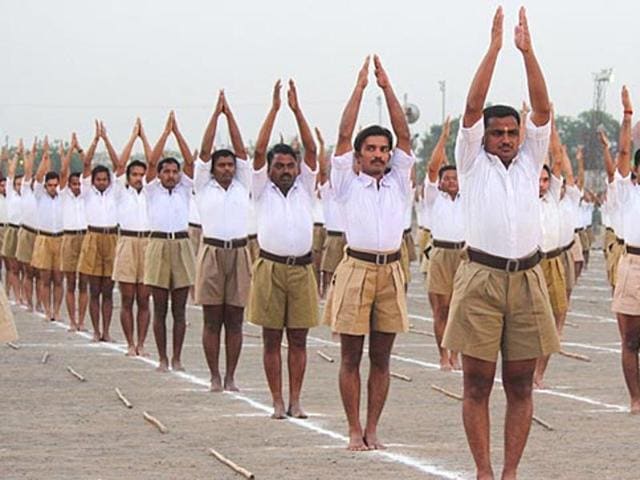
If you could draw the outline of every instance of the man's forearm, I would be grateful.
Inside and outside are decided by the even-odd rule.
[[[531,108],[531,121],[537,126],[545,125],[549,121],[551,108],[545,80],[542,71],[533,51],[529,51],[523,55],[527,77]]]

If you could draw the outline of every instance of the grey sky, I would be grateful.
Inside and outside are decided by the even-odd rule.
[[[276,78],[296,78],[302,107],[311,124],[321,127],[329,143],[334,143],[341,110],[353,86],[356,74],[365,54],[379,52],[399,96],[406,92],[422,111],[422,118],[413,127],[417,132],[441,119],[439,80],[447,80],[447,113],[459,115],[472,75],[487,46],[492,16],[498,3],[505,8],[505,42],[488,101],[518,104],[527,96],[522,61],[513,44],[513,31],[520,2],[467,0],[431,1],[333,0],[211,1],[199,0],[104,0],[100,2],[81,0],[0,0],[0,50],[3,56],[0,78],[0,135],[15,139],[46,134],[67,138],[74,129],[85,146],[90,138],[93,118],[103,118],[118,149],[123,144],[137,115],[141,116],[150,137],[157,138],[169,108],[173,108],[192,148],[198,145],[219,88],[224,88],[247,141],[254,139],[268,107],[272,85]],[[637,36],[640,2],[620,1],[537,0],[526,4],[535,48],[545,73],[557,112],[573,115],[592,106],[592,72],[612,66],[616,74],[607,94],[608,111],[619,114],[619,89],[624,82],[640,106],[640,69]],[[372,74],[360,117],[360,124],[375,123],[378,117],[375,99],[378,91]],[[296,132],[289,109],[282,109],[275,130],[288,136]],[[226,139],[226,126],[222,127],[220,138]]]

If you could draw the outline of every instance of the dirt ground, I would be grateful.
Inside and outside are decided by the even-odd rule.
[[[338,360],[339,347],[324,326],[310,332],[303,403],[311,419],[276,421],[269,419],[270,398],[261,364],[261,339],[246,335],[237,378],[242,392],[219,394],[208,393],[208,374],[200,341],[202,322],[198,306],[188,309],[189,325],[183,358],[187,373],[155,373],[153,360],[125,358],[118,309],[114,309],[113,331],[117,344],[91,344],[87,334],[67,333],[66,325],[46,323],[42,318],[15,308],[20,350],[0,346],[0,479],[228,479],[240,477],[207,453],[212,447],[255,474],[258,479],[419,478],[473,478],[473,463],[464,437],[460,403],[429,388],[434,384],[460,394],[461,374],[439,372],[434,338],[410,333],[398,336],[391,370],[411,377],[411,383],[394,378],[380,427],[380,436],[390,447],[382,452],[351,453],[345,450],[346,424],[337,387],[338,362],[328,363],[316,353],[319,349]],[[520,469],[520,479],[639,479],[640,460],[634,450],[623,446],[637,444],[640,420],[628,413],[628,398],[620,367],[619,338],[612,312],[601,252],[597,251],[575,290],[565,337],[564,350],[590,356],[591,363],[554,355],[546,378],[550,389],[535,393],[535,413],[555,428],[551,432],[534,423]],[[417,329],[431,330],[430,313],[422,280],[415,268],[409,298],[411,321]],[[504,395],[497,381],[492,398],[492,447],[495,471],[499,474],[502,458]],[[145,410],[160,419],[170,430],[164,436],[142,418]],[[132,410],[124,407],[113,390],[118,386],[133,404]],[[69,365],[87,378],[81,383],[65,369]],[[151,330],[147,344],[149,352],[155,350]],[[245,331],[256,336],[258,328],[246,324]],[[51,353],[47,364],[40,363],[45,351]]]

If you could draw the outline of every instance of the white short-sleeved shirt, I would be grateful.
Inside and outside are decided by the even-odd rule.
[[[193,180],[183,173],[181,173],[179,182],[170,190],[164,187],[157,177],[144,187],[147,195],[147,207],[150,230],[155,232],[172,233],[180,232],[188,230],[189,217],[189,207],[192,195],[193,187]]]
[[[583,201],[580,206],[581,214],[581,227],[586,228],[592,225],[593,210],[594,208],[593,203],[589,202]]]
[[[314,225],[325,225],[325,218],[322,201],[319,194],[319,190],[317,189],[314,194],[313,209],[313,217]]]
[[[345,230],[345,219],[343,206],[336,201],[335,197],[335,193],[329,181],[324,182],[320,187],[322,204],[324,211],[325,227],[327,231],[344,232]]]
[[[625,177],[618,176],[616,180],[617,195],[621,216],[621,229],[622,234],[617,236],[624,238],[625,243],[635,247],[640,247],[640,187],[633,185],[630,174]]]
[[[457,194],[454,200],[449,194],[439,190],[437,183],[428,181],[426,178],[424,201],[428,204],[431,215],[431,232],[433,239],[451,242],[460,242],[464,241],[465,226],[464,224],[463,203],[461,195]]]
[[[199,210],[196,203],[195,196],[195,192],[193,192],[190,199],[189,208],[189,216],[188,223],[197,226],[201,226],[201,220]]]
[[[21,216],[21,224],[34,229],[38,229],[38,210],[36,198],[30,183],[23,180],[21,187],[21,207],[22,211]]]
[[[252,194],[255,203],[257,222],[258,243],[262,249],[274,254],[284,256],[303,256],[310,252],[312,247],[313,223],[313,205],[315,193],[316,171],[312,171],[305,162],[301,162],[300,173],[285,197],[281,190],[269,179],[266,164],[260,169],[253,172],[252,187]]]
[[[63,202],[59,192],[52,198],[45,190],[44,184],[36,181],[34,184],[34,194],[37,204],[37,229],[50,233],[59,233],[63,231]]]
[[[110,228],[116,227],[118,223],[118,218],[116,200],[117,194],[115,186],[115,176],[110,172],[111,182],[104,192],[101,192],[91,184],[91,176],[83,177],[81,181],[81,195],[85,203],[85,212],[88,225],[93,227]]]
[[[607,185],[607,200],[609,215],[610,226],[614,231],[617,237],[622,238],[623,233],[622,224],[622,214],[618,197],[618,185],[617,179],[622,178],[617,171],[614,176],[614,180]]]
[[[412,224],[413,206],[413,200],[415,196],[415,187],[412,187],[408,197],[409,197],[406,203],[405,211],[404,216],[404,230],[411,229]]]
[[[139,192],[127,183],[126,174],[116,177],[115,184],[117,212],[117,218],[119,226],[122,230],[138,232],[144,232],[149,231],[148,213],[147,206],[147,194],[143,187]]]
[[[82,195],[75,195],[70,188],[66,187],[61,190],[60,194],[62,201],[62,207],[63,226],[64,230],[70,231],[87,230],[87,220],[85,210],[85,201]]]
[[[576,221],[577,211],[580,199],[580,192],[577,186],[571,186],[567,185],[565,191],[565,195],[559,202],[561,219],[560,228],[560,246],[564,247],[570,244],[574,239],[574,226]]]
[[[248,234],[250,198],[249,193],[251,178],[251,167],[248,161],[236,158],[236,175],[226,190],[215,180],[211,173],[211,161],[205,162],[197,160],[195,164],[194,184],[195,200],[201,222],[204,237],[226,240],[245,238]]]
[[[390,163],[391,170],[383,176],[379,183],[372,177],[364,173],[356,174],[352,168],[354,155],[352,151],[337,157],[332,157],[331,183],[335,191],[335,198],[344,208],[346,221],[345,228],[347,243],[352,249],[376,252],[392,252],[400,249],[403,232],[405,228],[406,203],[410,201],[411,189],[410,173],[415,160],[414,156],[396,148],[393,152]]]
[[[485,151],[483,147],[484,126],[482,117],[476,124],[469,128],[460,128],[456,142],[455,155],[461,192],[463,192],[463,208],[465,219],[465,238],[469,246],[503,258],[520,258],[532,254],[540,246],[542,232],[540,216],[539,187],[539,177],[548,149],[550,133],[550,122],[543,126],[537,128],[528,117],[526,124],[526,140],[507,169],[498,157]]]
[[[18,226],[22,223],[22,197],[19,191],[16,191],[13,186],[14,184],[14,177],[7,177],[7,186],[6,190],[7,194],[6,201],[7,199],[7,209],[8,223]]]
[[[0,195],[0,224],[4,224],[8,223],[8,205],[7,207],[8,201],[6,195]]]
[[[540,207],[542,234],[540,248],[543,252],[549,252],[563,246],[561,240],[561,224],[562,220],[560,205],[560,200],[562,185],[562,180],[552,174],[550,177],[549,189],[544,196],[540,198]]]

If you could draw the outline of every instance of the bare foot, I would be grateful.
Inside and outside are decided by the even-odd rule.
[[[373,432],[374,433],[365,432],[364,439],[366,444],[370,450],[377,450],[386,449],[386,446],[377,438],[377,433]]]
[[[292,404],[287,411],[287,415],[294,418],[301,419],[307,419],[309,415],[307,415],[299,404]]]
[[[164,359],[166,360],[160,360],[159,363],[158,368],[157,366],[156,371],[160,372],[165,373],[169,371],[168,364],[168,360]]]
[[[150,357],[150,354],[144,350],[144,347],[140,346],[136,348],[136,354],[139,356],[147,358]]]
[[[449,361],[448,359],[441,359],[440,362],[440,370],[444,372],[448,372],[452,371],[452,366]]]
[[[632,401],[630,407],[630,413],[636,415],[636,414],[640,414],[640,400],[634,400],[636,401]]]
[[[357,430],[349,433],[349,443],[346,450],[353,451],[367,451],[370,449],[365,442],[361,430]]]
[[[455,357],[451,356],[449,360],[452,370],[457,371],[461,370],[461,366],[458,359],[457,354]]]
[[[88,331],[87,330],[83,323],[77,325],[77,331],[84,332]]]
[[[68,328],[67,331],[70,332],[75,332],[79,330],[78,326],[72,323],[71,323]]]
[[[222,383],[221,380],[220,376],[212,376],[211,379],[210,391],[213,392],[218,393],[223,391]]]
[[[284,406],[284,404],[277,404],[275,405],[274,406],[274,412],[271,416],[272,419],[278,419],[276,420],[286,419],[286,414]]]
[[[127,351],[125,355],[129,357],[135,357],[136,355],[136,350],[134,346],[128,346]]]
[[[104,334],[103,336],[102,334],[101,341],[104,342],[113,343],[114,341],[110,335],[108,334]]]
[[[91,342],[99,342],[101,341],[101,337],[99,333],[95,332],[93,335]]]
[[[546,389],[546,386],[542,378],[534,378],[533,383],[533,388],[536,389],[541,390]]]
[[[237,392],[241,390],[236,386],[235,381],[233,378],[227,379],[229,378],[225,378],[224,385],[224,390],[229,391]]]
[[[171,361],[171,367],[173,371],[185,371],[184,367],[182,365],[180,360],[178,359],[173,358]]]

